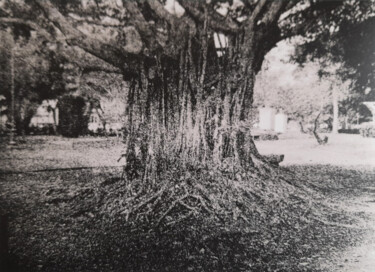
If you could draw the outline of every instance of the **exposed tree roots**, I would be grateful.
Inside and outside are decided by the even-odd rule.
[[[116,217],[120,216],[126,220],[128,227],[149,230],[160,231],[183,224],[194,218],[208,220],[214,225],[228,226],[236,228],[251,228],[263,221],[274,222],[282,222],[291,216],[307,221],[316,220],[320,222],[329,221],[329,212],[323,212],[333,209],[317,201],[321,196],[305,181],[300,180],[292,173],[264,162],[251,169],[245,169],[229,160],[224,160],[221,166],[217,167],[189,165],[182,167],[176,161],[169,161],[163,172],[146,179],[138,178],[119,183],[117,187],[113,187],[114,192],[108,192],[108,200],[102,208],[103,214]]]

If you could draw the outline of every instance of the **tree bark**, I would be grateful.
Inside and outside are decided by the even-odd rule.
[[[315,137],[319,145],[323,145],[327,143],[328,141],[328,137],[326,136],[322,139],[319,135],[317,131],[317,130],[319,126],[319,118],[321,114],[322,113],[319,113],[316,118],[314,123],[313,134]]]

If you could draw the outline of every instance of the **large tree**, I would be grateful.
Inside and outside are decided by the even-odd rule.
[[[346,22],[352,25],[362,23],[363,19],[373,16],[374,1],[251,1],[175,1],[181,12],[169,12],[162,1],[54,1],[32,0],[22,4],[14,3],[2,5],[0,22],[12,24],[23,24],[39,33],[48,41],[62,40],[69,46],[80,49],[104,61],[121,72],[124,80],[130,82],[126,112],[128,117],[125,136],[127,145],[125,157],[140,162],[150,162],[151,166],[138,167],[145,170],[157,168],[156,157],[172,157],[184,161],[194,161],[219,164],[230,159],[245,168],[268,169],[267,162],[257,151],[251,137],[249,117],[253,96],[255,76],[261,68],[266,53],[281,40],[297,35],[302,35],[309,41],[319,38],[331,27]],[[221,40],[213,38],[220,33]]]

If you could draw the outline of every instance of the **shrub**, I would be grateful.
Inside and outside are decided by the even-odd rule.
[[[360,130],[358,129],[340,129],[339,128],[338,133],[347,134],[360,134]]]
[[[69,137],[78,137],[79,135],[83,135],[87,133],[88,121],[89,119],[86,113],[86,102],[82,97],[69,95],[61,98],[58,103],[57,107],[59,108],[59,124],[58,128],[59,132],[62,136]]]
[[[361,124],[360,125],[360,134],[364,137],[375,137],[375,124],[372,122],[365,122]]]

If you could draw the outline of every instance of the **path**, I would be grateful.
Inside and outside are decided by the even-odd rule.
[[[347,201],[346,204],[345,209],[356,214],[363,213],[367,220],[363,221],[357,225],[365,230],[367,230],[359,245],[348,248],[341,253],[336,260],[326,267],[328,271],[335,272],[371,272],[375,271],[375,187],[364,187],[363,190],[362,195],[353,201]]]
[[[348,135],[342,134],[332,135],[328,134],[329,140],[327,145],[319,146],[314,138],[307,135],[293,135],[293,137],[288,137],[288,135],[282,135],[280,141],[260,141],[255,143],[262,154],[284,154],[285,158],[281,165],[313,165],[313,164],[338,166],[347,168],[369,170],[374,169],[375,165],[375,138],[364,138],[359,135]],[[373,181],[362,183],[362,180],[352,181],[353,187],[344,189],[340,188],[336,190],[340,191],[337,201],[341,202],[340,206],[345,210],[355,215],[361,214],[362,220],[356,227],[364,230],[365,234],[361,240],[354,246],[347,245],[344,251],[333,252],[329,259],[326,263],[322,264],[323,271],[336,272],[375,272],[375,177]],[[359,192],[353,193],[354,190]]]

